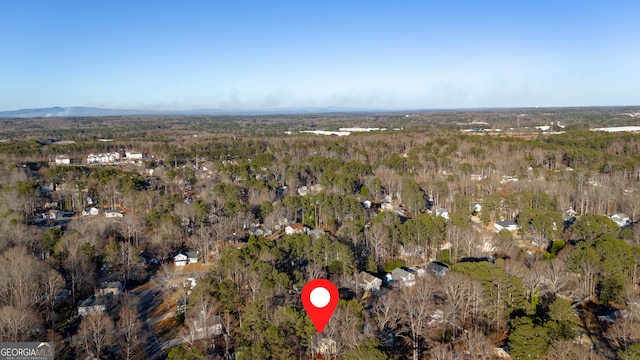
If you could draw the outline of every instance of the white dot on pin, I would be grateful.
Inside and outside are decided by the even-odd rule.
[[[311,291],[310,296],[310,300],[313,306],[317,308],[323,308],[329,304],[331,297],[329,291],[323,287],[317,287]]]

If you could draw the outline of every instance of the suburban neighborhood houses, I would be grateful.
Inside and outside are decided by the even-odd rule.
[[[0,178],[0,261],[6,273],[0,285],[0,340],[56,341],[56,358],[203,359],[261,359],[284,353],[286,358],[361,359],[448,359],[464,353],[471,358],[629,358],[640,341],[631,334],[638,329],[640,242],[640,158],[639,135],[580,130],[581,122],[567,122],[564,135],[541,130],[461,133],[455,124],[482,120],[516,127],[509,114],[477,112],[464,121],[450,122],[448,113],[388,117],[377,131],[352,131],[357,120],[368,126],[366,118],[343,119],[337,116],[325,119],[327,132],[350,126],[350,136],[319,137],[310,134],[284,133],[288,117],[273,125],[232,118],[233,125],[247,121],[248,127],[230,130],[225,120],[211,120],[226,130],[192,130],[189,120],[180,124],[189,131],[156,134],[154,126],[141,119],[140,130],[122,130],[122,138],[99,132],[86,141],[48,143],[18,139],[0,142],[0,152],[5,158]],[[338,289],[340,302],[322,334],[318,334],[302,306],[301,296],[304,285],[315,278],[329,279]],[[442,121],[442,129],[423,127],[430,121]],[[556,116],[538,112],[535,120]]]

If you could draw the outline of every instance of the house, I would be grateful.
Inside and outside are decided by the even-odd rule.
[[[47,219],[54,220],[63,218],[62,217],[62,212],[58,210],[50,210],[49,212],[45,213],[44,217]]]
[[[85,316],[93,312],[106,312],[109,308],[110,300],[112,296],[110,293],[106,295],[94,295],[80,302],[77,307],[79,316]]]
[[[417,277],[422,277],[426,276],[427,273],[425,269],[417,266],[412,266],[414,267],[405,268],[405,270],[413,274],[419,276]]]
[[[411,244],[407,244],[406,248],[404,245],[400,245],[399,249],[399,253],[401,257],[422,257],[424,254],[424,247],[420,245]]]
[[[139,152],[132,152],[126,151],[125,154],[126,158],[127,158],[130,160],[142,160],[143,158],[143,154]]]
[[[475,203],[473,207],[475,213],[480,213],[482,209],[482,205],[478,203]]]
[[[408,287],[416,285],[416,279],[414,274],[400,268],[395,268],[392,272],[385,274],[385,281],[389,286]]]
[[[197,263],[199,260],[199,251],[195,250],[197,251],[189,251],[186,253],[187,257],[187,261],[189,264],[192,263]]]
[[[82,212],[82,216],[95,216],[99,214],[100,210],[96,207],[91,207],[91,208],[83,210]]]
[[[516,222],[514,221],[508,220],[504,220],[506,221],[501,221],[494,223],[494,226],[496,230],[496,232],[500,232],[502,229],[506,229],[513,232],[518,230],[518,226]]]
[[[577,214],[577,213],[572,207],[568,207],[568,208],[562,210],[562,215],[564,220],[566,221],[566,220],[576,216]]]
[[[120,295],[123,291],[125,287],[125,285],[124,281],[103,281],[100,285],[98,293],[100,294],[98,295],[103,295],[112,294],[116,296]]]
[[[356,275],[356,283],[357,289],[365,291],[370,291],[374,293],[379,292],[382,285],[382,279],[379,278],[366,272],[362,271]]]
[[[614,221],[617,225],[621,227],[625,227],[631,225],[631,221],[629,216],[624,213],[617,213],[611,216],[610,215],[610,219]]]
[[[115,209],[109,209],[105,211],[105,217],[109,218],[113,218],[120,217],[120,218],[124,216],[124,214],[121,210]]]
[[[183,266],[187,265],[187,259],[188,259],[187,255],[181,252],[176,255],[175,255],[173,259],[175,267],[176,266]]]
[[[380,208],[384,211],[394,211],[394,206],[389,202],[384,202],[386,203],[382,203]]]
[[[602,322],[605,322],[611,324],[615,323],[618,319],[624,318],[628,317],[628,311],[626,310],[611,309],[611,310],[606,311],[598,315],[597,314],[597,319]]]
[[[516,176],[507,175],[503,175],[500,181],[501,184],[504,184],[508,182],[515,182],[519,181],[518,177]]]
[[[70,158],[66,155],[57,155],[55,159],[55,164],[58,165],[69,165],[70,163]]]
[[[261,226],[262,225],[257,224],[253,224],[249,227],[248,231],[249,235],[260,236],[264,236],[266,237],[272,235],[273,233],[270,229],[266,229]]]
[[[151,264],[160,264],[160,259],[154,255],[146,251],[142,251],[137,255],[140,257],[141,261],[145,266]]]
[[[197,263],[199,259],[199,251],[191,251],[185,252],[181,251],[176,255],[174,257],[174,265],[177,266],[184,266],[191,263]]]
[[[449,214],[447,210],[442,208],[439,208],[435,210],[435,213],[436,217],[440,216],[444,218],[445,220],[449,220]]]
[[[308,229],[307,229],[306,233],[311,237],[314,239],[318,239],[319,238],[326,233],[324,232],[326,231],[319,229],[312,230]]]
[[[112,153],[90,154],[87,157],[87,162],[89,165],[100,164],[111,164],[116,162],[120,160],[120,154],[117,152],[112,152]]]
[[[194,329],[196,334],[202,337],[206,334],[209,336],[214,336],[221,335],[223,330],[222,326],[221,317],[218,315],[208,317],[204,322],[200,317],[199,317],[194,320]]]
[[[426,269],[434,276],[439,278],[445,276],[448,272],[448,266],[445,264],[440,262],[432,261],[433,262],[429,262],[426,266]]]
[[[294,223],[294,224],[287,225],[285,228],[285,233],[288,235],[305,233],[305,228],[302,224],[298,223]]]

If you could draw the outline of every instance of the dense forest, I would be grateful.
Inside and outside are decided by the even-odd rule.
[[[55,341],[57,358],[283,359],[489,359],[507,355],[514,359],[640,359],[640,288],[640,134],[591,131],[595,127],[633,125],[638,108],[589,108],[585,109],[533,109],[404,113],[231,117],[127,117],[3,120],[0,125],[0,263],[5,275],[0,278],[0,341]],[[341,301],[323,333],[318,334],[303,310],[299,291],[306,282],[318,277],[331,279],[339,288]],[[109,309],[79,315],[80,302],[99,295],[105,281],[121,280],[126,288],[111,300]],[[377,291],[362,288],[363,275],[381,279],[398,268],[415,275],[414,285],[385,284]],[[199,268],[185,273],[176,270],[174,255],[189,251],[197,251]],[[299,133],[303,130],[334,130],[355,126],[380,128],[339,137]],[[89,154],[117,153],[118,160],[91,166]],[[433,265],[446,269],[446,275],[423,271]],[[515,223],[517,230],[497,229],[501,222]],[[290,234],[292,224],[306,230]]]

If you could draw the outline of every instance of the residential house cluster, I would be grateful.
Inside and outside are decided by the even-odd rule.
[[[110,152],[112,153],[89,154],[87,158],[87,163],[90,165],[95,165],[99,164],[103,165],[108,164],[112,164],[120,161],[120,154],[117,152]]]
[[[440,278],[444,276],[448,273],[448,266],[440,262],[433,261],[422,267],[397,268],[385,274],[384,278],[382,279],[364,271],[358,273],[355,278],[357,289],[363,291],[370,291],[374,294],[379,295],[383,284],[392,288],[411,287],[417,285],[417,277],[424,277],[428,274],[435,277]]]
[[[296,223],[285,226],[285,235],[302,234],[306,234],[310,236],[315,239],[317,239],[324,234],[325,234],[325,230],[318,229],[312,230],[300,223]]]

